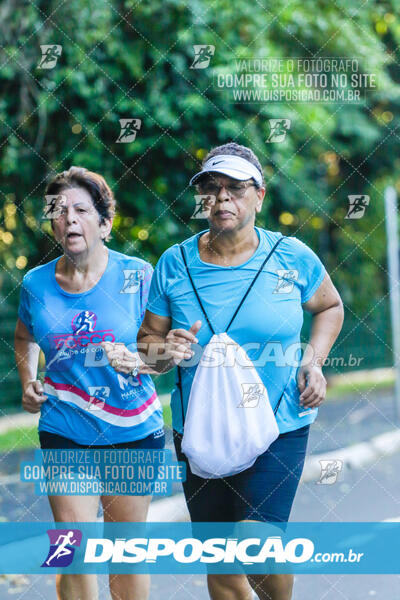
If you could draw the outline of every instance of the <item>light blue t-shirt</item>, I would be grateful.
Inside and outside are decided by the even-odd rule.
[[[139,374],[135,377],[118,373],[109,365],[106,355],[100,345],[101,341],[122,342],[134,353],[136,349],[137,333],[143,319],[153,270],[150,264],[139,258],[127,256],[109,249],[108,264],[101,278],[94,287],[83,293],[70,293],[62,289],[56,281],[55,272],[57,259],[29,271],[24,277],[21,288],[19,316],[44,353],[46,361],[44,392],[48,398],[42,405],[39,429],[60,435],[83,445],[105,445],[142,439],[163,427],[162,409],[151,377],[146,374]]]
[[[287,237],[282,240],[262,271],[228,331],[228,335],[246,350],[267,390],[271,405],[274,409],[282,396],[276,416],[280,433],[297,429],[313,422],[317,415],[318,409],[305,411],[299,407],[299,392],[296,379],[300,355],[300,334],[303,322],[303,304],[311,298],[325,277],[325,268],[314,252],[306,245],[294,237]],[[282,234],[255,227],[260,241],[255,253],[243,264],[236,266],[221,266],[201,261],[198,249],[198,238],[208,230],[184,240],[183,245],[189,269],[201,300],[216,334],[225,332],[231,318],[265,258]],[[181,328],[188,329],[199,318],[202,322],[201,330],[195,335],[203,349],[213,336],[197,300],[186,271],[178,243],[163,253],[156,266],[151,284],[147,309],[155,314],[171,318],[171,329]],[[191,359],[180,363],[182,379],[183,408],[176,375],[171,400],[173,428],[182,433],[182,415],[186,413],[191,386],[202,350],[198,348],[199,352]]]

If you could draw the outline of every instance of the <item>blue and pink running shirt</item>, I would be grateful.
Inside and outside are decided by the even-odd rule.
[[[116,372],[110,365],[100,343],[106,341],[124,343],[131,351],[135,352],[137,333],[144,316],[153,268],[146,261],[108,249],[108,263],[105,271],[96,285],[86,292],[73,294],[62,289],[56,281],[55,272],[57,259],[29,271],[24,277],[21,288],[19,316],[45,355],[46,365],[44,392],[48,399],[42,405],[39,429],[60,435],[83,445],[103,445],[139,440],[162,428],[163,424],[162,410],[151,376],[146,374],[139,374],[135,377]]]

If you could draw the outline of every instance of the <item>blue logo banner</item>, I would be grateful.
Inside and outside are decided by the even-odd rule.
[[[0,523],[0,573],[33,573],[56,572],[85,573],[246,573],[369,574],[400,574],[400,522],[368,523],[256,523],[252,522],[228,523],[36,523]]]

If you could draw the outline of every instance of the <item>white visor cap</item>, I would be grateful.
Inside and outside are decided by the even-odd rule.
[[[262,176],[257,167],[247,160],[239,156],[233,155],[216,155],[208,160],[203,166],[201,171],[194,175],[189,182],[190,185],[195,185],[203,174],[211,172],[215,172],[223,174],[238,180],[246,180],[253,178],[260,187],[262,186]]]

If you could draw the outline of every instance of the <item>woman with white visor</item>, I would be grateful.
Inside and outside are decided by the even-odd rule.
[[[172,393],[172,413],[175,444],[178,460],[186,461],[188,475],[183,487],[192,522],[226,522],[253,521],[287,523],[304,464],[309,429],[325,396],[327,384],[321,369],[342,326],[343,312],[341,299],[322,263],[313,251],[298,239],[255,226],[255,217],[261,212],[265,189],[261,166],[251,149],[229,142],[212,150],[205,159],[202,170],[193,177],[190,183],[197,186],[198,194],[208,201],[208,228],[163,252],[155,269],[144,319],[138,334],[138,345],[147,350],[153,342],[162,346],[163,353],[154,365],[154,352],[143,359],[160,373],[178,366],[176,385]],[[226,331],[233,341],[247,351],[263,387],[277,426],[277,436],[266,451],[256,457],[251,466],[229,476],[208,478],[193,472],[194,461],[182,452],[182,440],[195,397],[208,407],[210,437],[214,429],[218,403],[230,402],[221,391],[212,389],[202,390],[196,372],[200,362],[193,363],[194,349],[205,348],[213,335]],[[287,600],[291,598],[293,579],[291,574],[235,575],[210,574],[207,581],[212,600],[251,598],[253,589],[261,600]],[[312,326],[309,344],[297,364],[293,364],[292,349],[300,346],[300,333],[303,322],[303,309],[312,314]],[[219,427],[229,435],[232,422],[227,418]],[[213,444],[209,445],[211,462]]]

